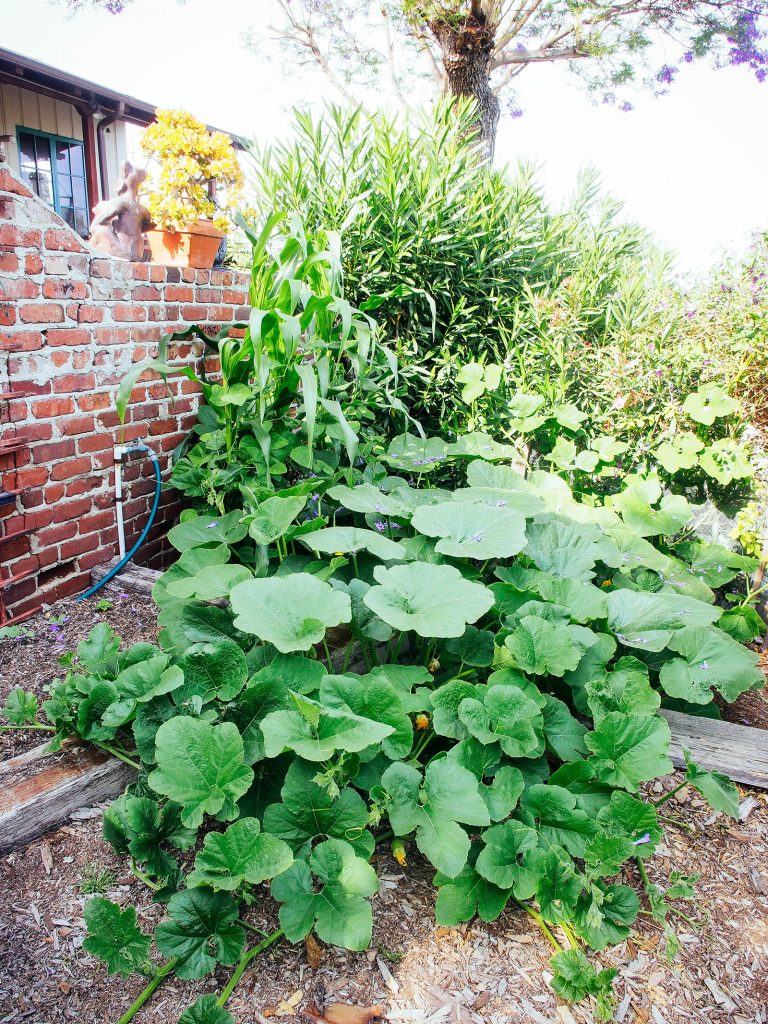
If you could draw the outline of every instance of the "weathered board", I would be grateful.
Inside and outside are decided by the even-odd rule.
[[[161,574],[160,571],[129,563],[118,575],[104,585],[104,589],[113,593],[128,590],[139,593],[149,595],[155,583]],[[95,567],[90,574],[94,584],[104,577],[117,563],[119,559],[114,559],[108,563]]]
[[[87,745],[69,743],[57,754],[45,754],[46,743],[0,764],[0,854],[5,853],[63,825],[74,811],[112,799],[120,794],[135,776],[135,771],[123,762]]]
[[[716,770],[728,775],[733,781],[768,790],[768,731],[734,724],[715,719],[689,715],[667,710],[661,710],[670,725],[672,736],[671,759],[676,766],[684,766],[682,749],[686,747],[695,763],[708,770]]]

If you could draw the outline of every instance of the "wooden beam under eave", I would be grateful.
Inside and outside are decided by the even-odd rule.
[[[84,146],[85,167],[89,209],[92,211],[96,204],[104,197],[100,193],[97,157],[97,149],[96,136],[93,113],[82,111],[81,116]]]

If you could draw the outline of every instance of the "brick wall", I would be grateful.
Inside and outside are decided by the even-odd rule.
[[[247,319],[248,275],[226,271],[197,271],[115,260],[90,249],[57,215],[0,165],[0,492],[20,491],[0,505],[0,595],[15,616],[86,588],[92,568],[118,554],[114,500],[113,448],[121,436],[114,402],[118,385],[129,366],[154,354],[161,336],[194,323],[215,334],[226,324]],[[167,385],[157,378],[142,380],[134,390],[123,435],[125,441],[142,439],[160,454],[163,477],[167,478],[171,453],[195,420],[197,388],[188,380],[170,378]],[[128,546],[145,523],[154,490],[154,476],[149,461],[131,455],[124,471],[126,538]],[[161,565],[166,546],[165,532],[180,510],[174,493],[166,490],[156,523],[138,560]],[[196,342],[172,347],[171,361],[202,360],[203,344]],[[18,451],[3,451],[18,441]]]

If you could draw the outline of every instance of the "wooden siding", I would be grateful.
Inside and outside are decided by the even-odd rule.
[[[21,126],[55,135],[78,140],[83,138],[81,118],[74,106],[63,101],[53,99],[13,85],[2,83],[0,87],[0,134],[8,134],[16,138],[17,127]],[[10,166],[18,173],[19,167],[17,146],[13,144],[7,148]]]

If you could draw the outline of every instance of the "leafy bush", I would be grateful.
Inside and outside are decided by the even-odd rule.
[[[451,442],[402,434],[362,471],[363,483],[331,486],[324,497],[329,525],[304,533],[294,526],[309,495],[273,494],[246,513],[187,517],[169,533],[180,559],[156,583],[161,649],[144,643],[124,651],[105,622],[67,659],[69,671],[42,706],[55,740],[76,734],[137,763],[140,778],[105,814],[104,834],[168,909],[153,938],[165,960],[149,987],[172,971],[191,980],[237,962],[231,982],[209,1008],[230,1022],[223,1006],[248,961],[283,935],[296,943],[313,930],[326,942],[361,950],[370,942],[376,877],[369,862],[382,826],[394,833],[393,852],[404,863],[411,843],[435,868],[438,922],[496,919],[507,905],[522,905],[555,945],[553,989],[568,1000],[593,996],[607,1013],[613,971],[595,969],[585,950],[601,951],[627,937],[641,905],[622,868],[635,860],[641,876],[663,833],[657,805],[643,796],[643,784],[671,773],[669,725],[657,712],[661,704],[715,715],[714,692],[729,700],[763,682],[755,654],[740,643],[760,630],[747,580],[757,561],[700,541],[688,529],[693,511],[682,496],[663,495],[654,478],[629,477],[617,495],[580,502],[561,477],[539,470],[520,477],[508,464],[515,450],[476,432]],[[97,896],[87,907],[88,949],[121,974],[145,967],[152,937],[140,931],[133,913]],[[266,880],[280,906],[280,930],[246,951],[247,909]],[[719,811],[737,814],[737,791],[727,779],[689,764],[685,779]],[[690,880],[680,880],[666,893],[649,887],[650,912],[666,922],[673,896],[690,893]],[[18,724],[35,720],[35,699],[16,690],[5,711]],[[267,552],[254,566],[251,541]]]

